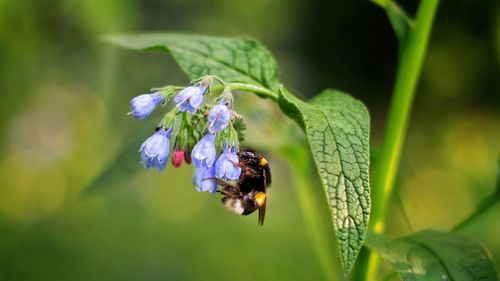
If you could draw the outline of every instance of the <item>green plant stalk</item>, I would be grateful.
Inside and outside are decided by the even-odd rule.
[[[298,199],[303,219],[314,249],[317,255],[326,280],[339,280],[338,273],[340,272],[337,267],[337,262],[331,250],[333,246],[329,243],[330,239],[327,236],[323,221],[321,221],[317,208],[318,204],[313,192],[310,191],[310,166],[311,168],[310,156],[305,146],[287,146],[281,149],[282,153],[287,159],[292,170],[292,180]]]
[[[277,102],[279,97],[278,93],[276,93],[266,88],[259,86],[250,84],[242,83],[226,83],[223,85],[218,85],[214,86],[211,90],[214,92],[221,92],[227,87],[234,91],[238,91],[251,92],[256,94],[261,97],[265,98],[269,98],[275,102]]]
[[[369,0],[373,3],[383,8],[385,8],[387,6],[388,0]]]
[[[380,156],[374,169],[372,189],[372,207],[371,218],[369,229],[378,233],[383,233],[385,230],[385,219],[396,176],[409,118],[418,80],[423,63],[435,15],[439,1],[437,0],[422,0],[419,6],[414,24],[410,28],[407,40],[401,48],[401,53],[395,86],[389,112],[386,131],[381,148]],[[368,257],[368,262],[366,269],[365,280],[376,280],[376,273],[379,262],[378,257],[371,252]]]

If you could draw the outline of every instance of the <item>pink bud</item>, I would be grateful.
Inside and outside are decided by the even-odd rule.
[[[184,150],[180,150],[176,148],[175,148],[172,154],[172,165],[177,168],[181,166],[184,158]]]

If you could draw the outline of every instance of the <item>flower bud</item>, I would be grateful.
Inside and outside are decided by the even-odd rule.
[[[140,95],[131,100],[130,104],[131,108],[131,112],[128,114],[132,114],[136,119],[141,120],[146,118],[152,113],[156,106],[166,99],[157,92],[153,93]]]
[[[184,159],[184,157],[185,151],[182,149],[175,148],[172,154],[172,159],[171,157],[172,165],[177,168],[181,166]]]

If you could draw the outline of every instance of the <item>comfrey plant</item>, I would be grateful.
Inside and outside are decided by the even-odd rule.
[[[173,167],[179,167],[183,162],[192,163],[196,170],[193,181],[196,190],[214,193],[217,189],[217,183],[236,179],[242,172],[237,164],[244,122],[233,109],[232,92],[253,93],[278,104],[282,112],[297,122],[303,131],[308,145],[304,147],[296,142],[290,142],[273,151],[287,159],[293,171],[291,175],[308,226],[326,278],[330,280],[341,280],[348,276],[354,280],[379,280],[380,258],[384,259],[403,280],[498,280],[492,262],[484,249],[476,242],[455,232],[470,222],[496,203],[500,197],[500,181],[494,194],[489,197],[466,219],[448,232],[428,230],[395,239],[385,236],[388,212],[414,95],[439,0],[422,0],[413,19],[394,1],[372,0],[385,11],[399,41],[399,64],[385,132],[375,165],[370,168],[370,117],[363,103],[338,90],[326,89],[307,101],[300,100],[282,84],[278,77],[278,66],[270,52],[254,39],[236,37],[232,38],[174,34],[148,34],[110,37],[109,42],[131,49],[169,52],[185,73],[194,80],[189,87],[168,86],[133,99],[131,115],[143,120],[157,107],[173,99],[175,105],[161,121],[156,133],[144,142],[140,149],[142,163],[147,168],[164,169],[171,153]],[[322,230],[313,195],[307,191],[311,184],[308,168],[314,163],[332,216],[332,222],[344,275],[339,275],[331,250],[331,238]],[[107,175],[120,172],[110,167],[88,190],[93,191],[105,182]],[[227,200],[228,204],[243,214],[242,200]],[[256,195],[257,201],[265,207],[265,196]],[[125,159],[130,150],[125,149],[118,159]],[[370,184],[369,171],[373,171],[373,179]],[[228,194],[239,191],[227,189]],[[392,279],[389,274],[384,280]]]
[[[217,191],[217,184],[213,179],[217,178],[234,181],[238,180],[241,170],[238,157],[236,153],[239,149],[239,143],[243,135],[242,131],[245,127],[243,118],[233,110],[233,96],[231,87],[226,85],[222,79],[208,75],[193,81],[189,87],[168,86],[154,89],[152,93],[140,95],[132,99],[130,103],[131,109],[130,114],[139,120],[145,119],[159,106],[166,106],[168,102],[173,99],[174,106],[162,118],[154,134],[143,142],[139,150],[141,161],[146,169],[155,168],[159,171],[163,170],[167,164],[171,149],[171,140],[173,139],[172,163],[173,167],[180,167],[184,160],[196,168],[193,184],[198,191],[203,192],[207,191],[213,194]],[[223,89],[219,93],[217,89]]]

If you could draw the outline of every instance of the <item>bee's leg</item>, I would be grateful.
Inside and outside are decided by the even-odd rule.
[[[219,185],[223,187],[227,186],[231,186],[231,187],[233,186],[229,183],[219,178],[214,177],[210,177],[208,178],[204,178],[204,180],[210,180],[214,181],[217,185]]]
[[[218,178],[213,177],[211,178],[205,178],[205,180],[212,180],[222,187],[222,188],[217,191],[226,196],[233,197],[237,196],[241,196],[241,193],[238,188],[227,182],[223,180]]]
[[[237,167],[242,169],[244,173],[245,173],[250,176],[258,176],[259,174],[258,172],[251,168],[245,165],[252,161],[250,160],[246,160],[239,162],[234,162],[233,160],[229,159],[230,163],[231,162]]]
[[[236,162],[228,158],[229,161],[239,168],[244,169],[246,164],[250,163],[252,161],[248,159],[246,160],[244,160],[240,162]]]

